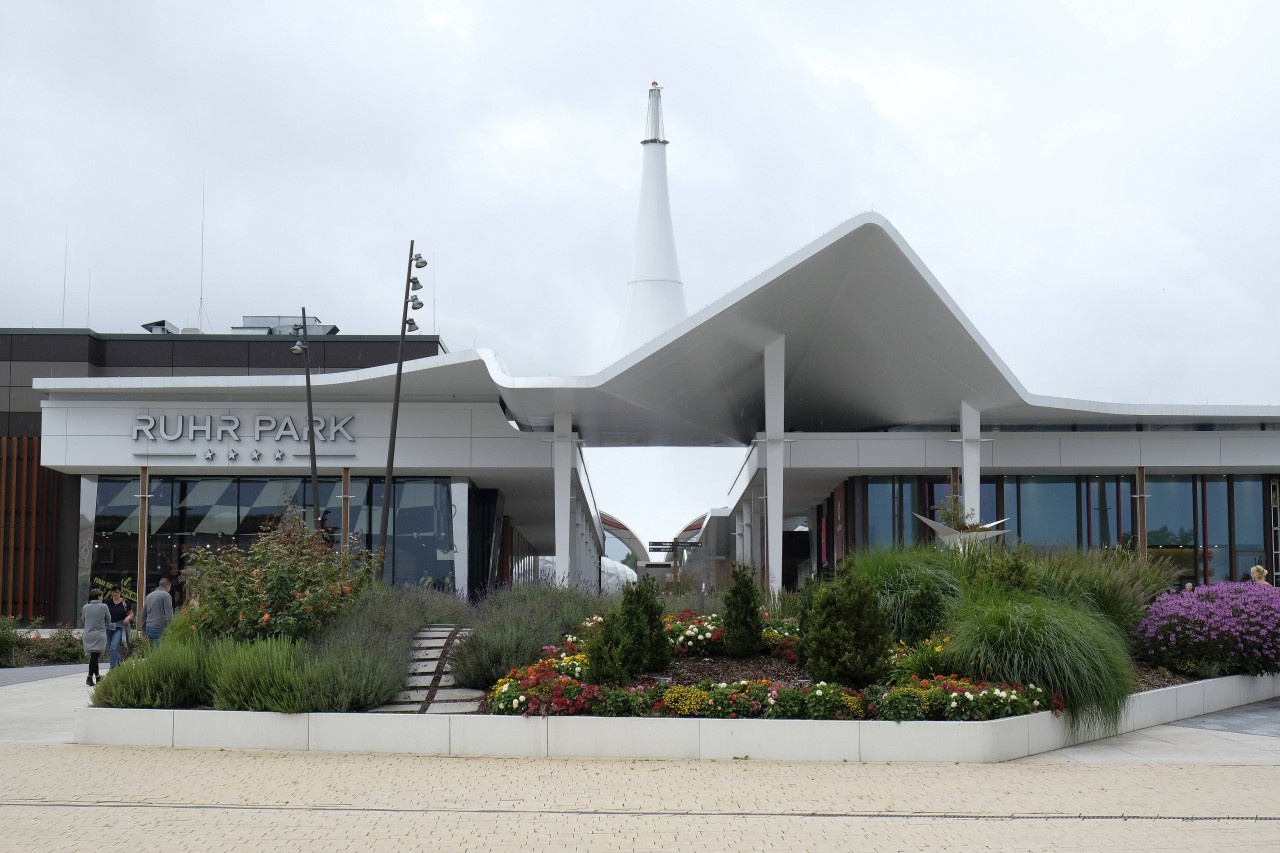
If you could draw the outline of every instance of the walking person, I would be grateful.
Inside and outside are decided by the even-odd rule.
[[[121,645],[128,645],[127,633],[134,616],[133,607],[131,603],[123,599],[121,587],[117,585],[111,588],[110,597],[105,603],[110,613],[111,621],[108,637],[109,660],[112,670],[121,663]]]
[[[110,611],[102,601],[102,591],[96,588],[90,590],[88,601],[82,610],[83,631],[82,640],[84,650],[89,656],[89,667],[86,682],[87,686],[93,686],[100,677],[99,670],[99,656],[107,648],[110,619]]]
[[[153,643],[158,642],[164,631],[173,618],[173,601],[171,593],[171,582],[166,578],[161,578],[157,588],[147,595],[144,600],[141,612],[140,625],[148,639]]]

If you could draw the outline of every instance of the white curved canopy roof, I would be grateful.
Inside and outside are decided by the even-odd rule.
[[[401,400],[498,400],[521,428],[549,430],[555,412],[571,412],[575,429],[588,446],[702,446],[747,444],[764,428],[763,349],[772,340],[785,335],[785,429],[789,432],[857,432],[957,422],[962,399],[979,408],[984,424],[1118,424],[1237,420],[1280,422],[1280,406],[1177,406],[1113,404],[1029,395],[887,220],[869,212],[846,222],[595,375],[582,377],[513,378],[489,350],[445,354],[406,363]],[[249,377],[44,379],[34,383],[39,390],[92,395],[208,399],[218,391],[238,400],[303,398],[302,377]],[[390,399],[395,373],[393,365],[313,377],[317,400]]]

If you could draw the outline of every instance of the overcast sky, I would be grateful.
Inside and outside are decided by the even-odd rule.
[[[630,276],[647,84],[663,84],[671,201],[687,301],[692,312],[854,215],[871,208],[889,218],[1030,392],[1102,400],[1189,403],[1280,403],[1275,370],[1280,169],[1280,3],[669,3],[291,3],[0,2],[0,326],[83,327],[118,333],[157,319],[224,333],[245,314],[310,312],[350,333],[395,333],[409,239],[435,264],[439,331],[449,349],[493,348],[515,375],[592,373],[606,363]],[[600,506],[632,523],[642,538],[666,538],[704,507],[721,503],[741,452],[688,459],[688,453],[610,451],[589,457]],[[201,183],[205,194],[201,307]],[[433,328],[430,301],[418,323]]]

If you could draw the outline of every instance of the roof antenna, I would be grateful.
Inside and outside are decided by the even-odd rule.
[[[199,301],[197,315],[197,328],[203,328],[203,317],[207,316],[204,306],[203,289],[205,242],[205,205],[206,191],[205,170],[202,169],[202,196],[201,219],[201,243],[199,289]],[[212,325],[210,321],[210,331],[212,331]]]

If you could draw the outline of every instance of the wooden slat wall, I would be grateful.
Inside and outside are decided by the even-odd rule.
[[[54,584],[56,562],[57,478],[55,473],[40,467],[40,439],[36,437],[0,437],[0,615],[29,620],[38,616],[48,617],[53,614]]]

